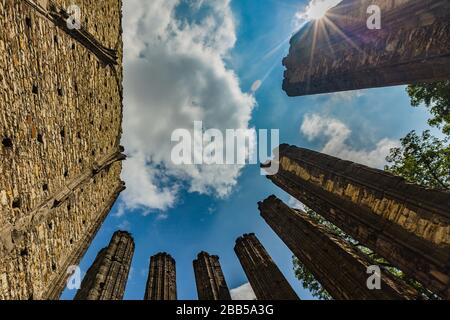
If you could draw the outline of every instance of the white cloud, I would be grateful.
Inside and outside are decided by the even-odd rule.
[[[339,120],[333,118],[322,116],[318,114],[310,114],[305,116],[300,129],[301,133],[305,135],[308,140],[311,141],[321,138],[328,139],[321,151],[321,152],[344,159],[367,165],[371,167],[382,168],[386,163],[385,159],[391,149],[399,145],[398,141],[385,138],[377,142],[375,148],[371,150],[359,150],[354,148],[349,142],[351,131],[344,123]]]
[[[287,205],[292,208],[301,210],[305,211],[305,206],[299,201],[295,198],[291,196],[290,196],[288,200]]]
[[[167,214],[162,213],[158,215],[156,219],[159,221],[167,220],[169,217]]]
[[[118,224],[117,227],[119,230],[126,231],[131,231],[131,224],[128,220],[124,220]]]
[[[162,169],[158,169],[153,166],[146,163],[146,155],[140,152],[135,153],[125,162],[122,174],[122,178],[127,182],[127,188],[122,197],[123,202],[121,207],[119,207],[119,215],[124,212],[125,209],[133,210],[142,209],[150,209],[165,210],[175,201],[175,197],[178,187],[175,185],[170,187],[160,188],[158,187],[156,182],[163,171]]]
[[[307,20],[319,19],[323,17],[326,13],[327,11],[341,2],[343,1],[341,0],[310,0],[310,1],[307,6],[303,10],[298,12],[297,15],[300,18]]]
[[[129,159],[124,163],[123,178],[127,184],[127,190],[123,193],[121,213],[128,209],[165,210],[175,205],[180,188],[186,186],[190,192],[196,192],[223,197],[229,195],[239,176],[242,166],[176,166],[171,163],[170,156],[172,147],[171,134],[176,128],[193,129],[193,121],[203,121],[205,128],[230,129],[247,129],[255,102],[253,95],[242,93],[237,75],[226,66],[226,60],[236,41],[235,25],[229,0],[193,0],[183,2],[189,5],[179,8],[180,0],[129,0],[124,2],[124,45],[125,49],[124,64],[124,133],[123,140]],[[188,12],[189,19],[180,18],[179,10]],[[181,184],[174,184],[175,178]]]
[[[230,292],[232,300],[256,300],[256,296],[250,284],[248,283],[247,283],[237,288],[230,290]]]

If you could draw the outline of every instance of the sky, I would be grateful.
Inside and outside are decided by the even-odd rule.
[[[197,300],[192,262],[201,251],[219,255],[225,277],[235,299],[253,298],[246,277],[233,250],[236,238],[245,233],[255,233],[301,299],[314,299],[294,276],[292,254],[259,215],[256,204],[273,194],[295,207],[297,202],[262,176],[258,165],[175,165],[171,160],[172,132],[180,128],[192,130],[194,121],[203,121],[205,128],[230,129],[280,129],[280,143],[287,143],[323,152],[374,167],[382,168],[390,148],[397,146],[400,139],[412,130],[422,131],[427,128],[428,115],[425,108],[412,108],[404,86],[354,91],[305,97],[289,98],[281,89],[284,70],[281,61],[288,51],[288,41],[301,23],[310,0],[301,0],[126,0],[124,4],[124,113],[122,141],[129,159],[124,162],[122,177],[127,186],[99,231],[80,265],[82,273],[88,269],[100,249],[108,245],[113,233],[118,229],[130,231],[133,235],[136,247],[124,299],[143,300],[150,256],[160,252],[169,252],[176,259],[178,299]],[[65,289],[62,299],[72,299],[76,291]]]

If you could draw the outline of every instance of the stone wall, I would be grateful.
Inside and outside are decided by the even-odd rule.
[[[287,145],[280,145],[280,170],[277,175],[267,177],[281,188],[361,243],[389,261],[411,277],[416,279],[429,289],[444,298],[448,298],[450,294],[450,211],[450,193],[445,191],[431,190],[407,183],[404,179],[382,171],[309,150]]]
[[[1,143],[0,184],[0,299],[57,299],[65,286],[67,268],[79,262],[124,185],[120,179],[122,152],[120,146],[122,111],[122,73],[121,0],[76,0],[76,4],[81,8],[82,26],[106,47],[116,49],[118,57],[117,66],[107,67],[88,49],[41,14],[25,0],[0,1],[0,137]],[[53,1],[58,8],[66,8],[73,1]],[[46,6],[50,2],[38,1]]]
[[[450,31],[450,3],[446,0],[345,0],[329,11],[325,18],[307,23],[291,40],[289,55],[282,61],[286,69],[283,88],[289,96],[297,96],[313,94],[424,82],[446,80],[450,77],[450,41],[448,35]],[[381,30],[368,30],[367,25],[368,14],[366,9],[371,5],[378,5],[381,10]]]

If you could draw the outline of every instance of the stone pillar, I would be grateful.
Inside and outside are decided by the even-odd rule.
[[[394,277],[382,268],[381,274],[381,290],[370,290],[367,285],[367,279],[371,274],[367,274],[368,266],[375,265],[369,258],[356,248],[327,230],[324,226],[320,225],[305,213],[300,210],[291,209],[274,195],[259,204],[259,209],[263,218],[296,256],[315,277],[334,299],[343,300],[380,300],[407,299],[418,299],[419,295],[417,291],[402,281]]]
[[[175,261],[168,253],[160,253],[151,257],[150,261],[149,274],[146,286],[146,290],[144,300],[177,300],[176,279],[176,266]]]
[[[231,296],[220,264],[218,256],[212,256],[205,252],[201,252],[193,263],[195,276],[198,295],[199,300],[231,300]]]
[[[266,250],[254,234],[246,234],[236,240],[236,245],[234,249],[246,274],[252,288],[258,300],[298,300],[299,298],[272,259]]]
[[[309,22],[291,39],[289,55],[282,61],[286,69],[283,88],[289,96],[296,96],[368,88],[445,80],[450,76],[450,2],[446,0],[425,1],[421,0],[343,0],[340,4],[330,10],[324,18]],[[372,14],[366,13],[371,5],[380,7],[381,29],[369,29],[367,23]]]
[[[127,232],[117,230],[114,234],[108,246],[100,251],[91,267],[89,268],[75,297],[75,300],[122,300],[123,298],[128,277],[135,246],[132,236]]]
[[[280,170],[276,175],[268,176],[270,180],[307,206],[341,229],[346,233],[390,262],[409,276],[416,279],[433,292],[444,298],[449,298],[450,242],[450,192],[426,189],[416,185],[407,183],[404,179],[382,171],[309,150],[281,144],[279,151],[279,160]]]

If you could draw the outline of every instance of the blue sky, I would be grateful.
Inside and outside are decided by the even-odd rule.
[[[170,143],[170,136],[164,137],[164,130],[147,132],[145,127],[163,127],[180,119],[173,117],[183,112],[176,108],[178,101],[196,100],[205,115],[209,109],[221,116],[206,125],[229,121],[237,113],[245,114],[236,122],[260,129],[280,129],[280,143],[288,143],[330,153],[374,166],[381,166],[388,147],[394,145],[410,131],[425,129],[428,115],[424,108],[411,108],[404,87],[383,88],[336,94],[293,98],[288,98],[281,88],[283,73],[281,62],[288,49],[288,39],[292,32],[294,15],[308,3],[301,0],[267,0],[223,1],[212,11],[201,1],[191,1],[179,7],[175,0],[155,20],[153,10],[161,10],[144,0],[131,0],[125,9],[125,52],[129,51],[125,64],[125,97],[124,144],[131,159],[125,166],[124,178],[129,188],[121,197],[106,220],[81,263],[81,270],[86,271],[101,248],[107,245],[114,231],[121,229],[129,230],[134,236],[136,247],[125,299],[143,299],[150,255],[164,251],[169,252],[177,262],[178,299],[197,299],[192,261],[201,250],[219,255],[229,288],[236,288],[248,282],[233,249],[235,239],[244,233],[255,232],[283,273],[302,299],[312,298],[294,277],[291,253],[259,215],[257,203],[273,193],[285,201],[292,203],[290,197],[261,176],[257,166],[245,166],[236,179],[232,178],[224,184],[214,185],[220,175],[214,172],[214,179],[201,184],[189,169],[180,173],[152,150],[156,148],[164,153],[166,148],[155,144],[162,139]],[[168,47],[152,40],[147,42],[145,33],[131,27],[136,23],[149,32],[149,40],[159,28],[158,21],[166,27],[169,20],[186,35],[201,34],[201,52],[213,53],[207,60],[188,55],[197,50],[196,37],[189,43],[190,51],[176,52],[186,47],[177,42]],[[230,87],[237,83],[241,91],[228,103],[233,107],[222,114],[204,101],[217,101],[227,107],[227,96],[207,100],[203,97],[213,92],[209,85],[215,81]],[[164,92],[159,91],[159,96],[144,97],[147,104],[141,103],[134,97],[164,82],[179,95],[184,87],[190,87],[179,100],[166,102]],[[145,117],[145,110],[159,103],[163,107],[152,111],[151,122],[139,129],[139,116]],[[208,18],[212,21],[207,27],[211,34],[206,35],[193,27]],[[225,74],[226,81],[219,77],[211,76],[209,62],[219,64],[215,72]],[[142,155],[145,173],[134,175],[129,173],[139,169],[137,155]],[[167,72],[190,69],[188,74],[170,78]],[[184,64],[179,68],[175,60],[166,62],[168,56],[182,57]],[[207,78],[207,83],[197,96],[195,84]],[[262,80],[262,85],[254,94],[249,93],[256,80]],[[171,115],[158,114],[159,110],[172,108],[176,109]],[[148,199],[134,190],[148,187]],[[62,299],[71,299],[76,292],[65,290]],[[232,80],[223,72],[223,68],[235,74]],[[143,8],[134,16],[133,5]],[[143,66],[148,66],[149,70],[136,75]],[[138,58],[141,64],[138,69],[134,64]],[[232,188],[224,194],[224,185]],[[170,87],[177,80],[180,87]],[[136,140],[142,141],[142,147],[136,144]],[[194,61],[192,69],[186,64]],[[162,37],[167,43],[172,40]],[[193,113],[199,108],[190,108]],[[190,26],[187,34],[186,25]]]

